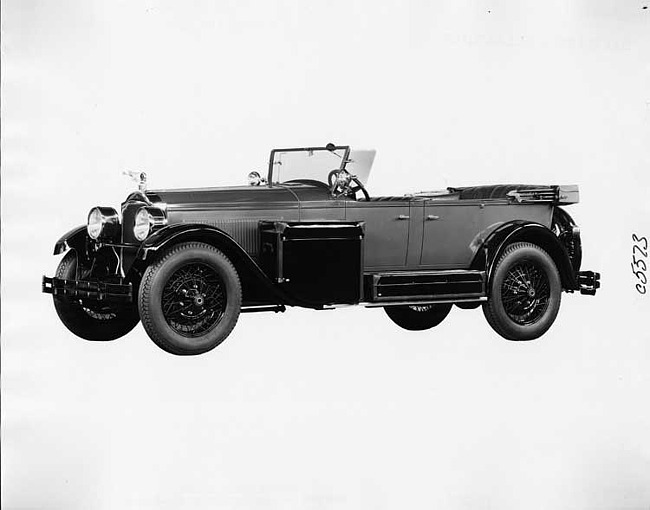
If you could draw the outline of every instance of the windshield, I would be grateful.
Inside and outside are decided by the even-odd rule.
[[[271,154],[269,177],[271,183],[278,184],[296,180],[313,180],[328,184],[328,177],[331,172],[345,167],[347,171],[356,176],[365,184],[369,175],[376,151],[372,150],[351,150],[346,146],[339,146],[332,148],[276,149]]]

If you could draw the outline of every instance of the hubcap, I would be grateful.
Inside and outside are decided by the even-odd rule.
[[[171,328],[178,333],[187,337],[200,337],[213,328],[221,321],[226,308],[226,297],[225,286],[221,278],[213,268],[203,263],[192,263],[183,266],[175,271],[164,286],[161,303],[164,318]]]
[[[546,272],[535,264],[529,261],[525,261],[511,266],[502,284],[501,297],[506,314],[516,323],[520,325],[528,325],[537,322],[544,314],[548,307],[550,296],[550,286]]]

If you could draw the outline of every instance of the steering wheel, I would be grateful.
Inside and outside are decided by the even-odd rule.
[[[358,191],[361,191],[369,202],[370,197],[367,191],[361,181],[356,176],[351,174],[345,170],[333,169],[328,175],[328,183],[330,187],[330,191],[333,197],[338,198],[342,196],[349,196],[354,197]],[[343,183],[339,183],[339,176],[342,174],[349,176]],[[349,182],[353,182],[357,185],[352,187]]]

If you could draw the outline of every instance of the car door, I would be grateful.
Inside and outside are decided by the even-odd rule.
[[[480,203],[472,201],[463,202],[459,201],[446,201],[438,199],[425,200],[423,219],[423,236],[420,263],[422,268],[440,269],[463,268],[469,267],[477,248],[473,243],[480,229],[483,208]]]
[[[405,267],[407,258],[410,220],[409,208],[410,202],[408,198],[394,197],[380,197],[369,200],[351,201],[346,202],[346,221],[361,221],[365,222],[364,259],[364,271],[389,270],[399,270]]]

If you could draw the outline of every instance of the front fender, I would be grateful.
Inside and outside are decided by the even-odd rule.
[[[251,294],[256,296],[261,295],[275,303],[315,308],[315,305],[296,299],[274,284],[271,280],[245,250],[227,233],[213,226],[202,224],[188,224],[174,224],[163,228],[146,239],[137,251],[131,271],[137,271],[141,273],[167,248],[182,242],[201,242],[209,244],[222,251],[232,262],[240,276],[244,290],[244,297]]]
[[[86,226],[82,225],[72,229],[65,234],[56,242],[53,253],[54,255],[58,255],[71,248],[73,249],[77,249],[85,247],[87,235],[86,230]]]
[[[87,234],[86,225],[82,225],[71,230],[62,236],[56,243],[54,247],[53,254],[58,255],[70,249],[74,250],[77,254],[78,259],[83,265],[91,265],[91,252],[92,254],[90,239]]]
[[[155,256],[166,248],[180,242],[187,242],[191,241],[206,242],[210,244],[217,242],[222,246],[226,246],[226,251],[232,251],[240,256],[245,255],[250,259],[250,257],[230,235],[223,231],[213,226],[202,224],[193,224],[181,223],[167,226],[157,231],[146,239],[139,248],[136,255],[136,261],[147,262],[147,264],[156,257]]]
[[[484,242],[481,249],[477,252],[471,265],[472,269],[481,269],[487,272],[488,289],[491,282],[494,269],[506,247],[514,242],[529,242],[538,246],[546,251],[552,258],[559,272],[563,289],[568,290],[577,290],[578,286],[575,272],[566,248],[553,232],[542,224],[517,220],[502,225],[489,235]]]

